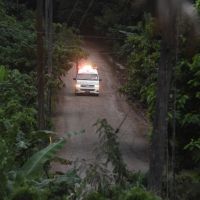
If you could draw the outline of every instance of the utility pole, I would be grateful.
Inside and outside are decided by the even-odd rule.
[[[153,128],[153,132],[151,146],[150,162],[149,177],[149,188],[154,192],[158,194],[163,196],[163,189],[164,177],[167,176],[168,178],[168,171],[166,170],[168,161],[168,155],[167,157],[168,147],[168,112],[169,96],[171,88],[171,82],[175,63],[176,41],[176,24],[174,21],[177,15],[177,9],[174,5],[174,0],[159,0],[160,4],[167,12],[166,16],[161,12],[159,18],[160,22],[160,26],[162,35],[161,50],[160,60],[158,72],[157,87],[156,102],[154,119]]]
[[[43,0],[37,0],[37,12],[36,10],[37,16],[36,22],[37,38],[37,84],[38,94],[37,98],[38,108],[38,128],[40,129],[44,129],[45,127],[45,123],[44,104],[44,55],[43,36]]]
[[[46,63],[47,69],[50,80],[52,76],[52,58],[53,50],[52,46],[53,42],[53,1],[51,0],[45,0],[45,28],[46,46],[46,58],[47,56]],[[50,116],[51,114],[51,97],[52,89],[50,85],[48,88],[47,100],[48,104],[48,112]]]
[[[169,45],[167,40],[163,39],[161,46],[161,53],[160,64],[158,72],[157,91],[156,100],[155,117],[154,115],[153,131],[151,147],[150,163],[149,186],[151,190],[160,195],[162,194],[163,184],[164,171],[166,166],[166,152],[167,146],[168,124],[168,116],[167,118],[168,110],[169,95],[170,89],[170,85],[172,77],[173,63],[173,46]]]

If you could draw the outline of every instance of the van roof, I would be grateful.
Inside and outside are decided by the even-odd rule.
[[[85,67],[82,68],[78,70],[78,74],[82,73],[89,74],[98,74],[97,69],[89,68],[83,68]]]

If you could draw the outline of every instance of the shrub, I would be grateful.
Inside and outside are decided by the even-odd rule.
[[[88,195],[84,200],[106,200],[105,196],[104,198],[103,195],[97,192],[93,192],[89,194]]]
[[[30,188],[27,186],[23,187],[21,187],[17,189],[16,190],[13,194],[11,198],[11,200],[39,200],[40,198],[38,193],[35,189],[31,188]]]
[[[119,200],[158,200],[160,199],[151,193],[139,187],[135,187],[127,191],[119,197]]]
[[[198,200],[200,196],[199,184],[200,180],[200,172],[198,171],[192,170],[194,171],[184,171],[177,175],[176,180],[176,199],[179,200]]]

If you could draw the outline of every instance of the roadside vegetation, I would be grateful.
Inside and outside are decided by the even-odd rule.
[[[46,177],[43,166],[52,156],[63,143],[63,141],[54,137],[52,132],[38,129],[37,107],[37,85],[36,62],[36,42],[35,15],[33,11],[27,9],[25,5],[17,4],[13,2],[0,0],[0,39],[1,43],[0,48],[0,135],[0,199],[44,199],[41,192],[38,189],[35,177],[35,172],[37,177]],[[80,42],[72,30],[65,27],[64,25],[58,23],[54,25],[54,55],[53,60],[54,64],[52,77],[49,79],[46,71],[45,92],[47,96],[47,86],[51,85],[53,92],[64,85],[60,78],[71,66],[72,61],[78,56],[81,56],[82,52],[79,46]],[[45,104],[46,114],[45,118],[46,124],[46,130],[50,130],[52,125],[48,116],[47,103]],[[54,143],[50,144],[49,137],[51,136]],[[73,49],[67,47],[74,46]],[[69,39],[66,43],[66,37]]]
[[[200,196],[198,189],[200,182],[200,173],[199,169],[200,165],[199,158],[200,151],[199,144],[200,117],[199,102],[200,67],[199,60],[199,46],[195,44],[191,45],[191,38],[193,34],[189,31],[187,22],[181,21],[178,28],[180,32],[177,33],[178,41],[177,52],[173,76],[172,85],[170,93],[168,117],[168,138],[166,151],[167,153],[167,162],[165,165],[167,171],[165,172],[166,182],[163,183],[168,191],[163,191],[166,196],[175,194],[175,199],[198,199]],[[117,41],[112,42],[113,46],[113,51],[118,54],[115,59],[121,60],[126,67],[125,71],[126,81],[120,91],[127,95],[128,99],[134,102],[139,100],[146,109],[150,120],[153,124],[155,109],[158,67],[160,58],[161,36],[155,20],[150,14],[145,13],[135,24],[123,24],[119,23],[119,16],[113,17],[116,21],[112,28],[108,25],[111,30],[107,36],[118,37],[125,37],[124,41],[117,42]],[[175,182],[172,186],[168,186],[171,182],[173,178],[171,174],[173,165],[175,172]],[[103,18],[106,19],[111,17],[105,8]],[[173,132],[175,128],[176,133],[175,140],[173,137]],[[103,27],[101,23],[99,25],[103,31],[105,25]],[[197,1],[197,6],[199,10],[199,1]],[[172,153],[175,147],[175,155]],[[175,193],[173,187],[175,187]]]
[[[92,200],[157,200],[161,199],[148,190],[148,174],[143,174],[139,172],[133,173],[127,169],[119,149],[119,142],[115,130],[107,123],[106,119],[98,120],[95,125],[99,139],[99,144],[95,150],[96,160],[95,164],[83,162],[65,174],[57,174],[50,171],[50,162],[53,160],[67,165],[71,162],[57,157],[56,152],[65,145],[65,140],[56,136],[52,131],[51,120],[48,115],[48,104],[45,100],[45,130],[38,130],[37,101],[36,45],[35,13],[24,5],[15,3],[17,2],[0,0],[0,132],[0,199],[5,200],[40,200],[73,200],[77,199]],[[79,31],[87,35],[89,31],[102,37],[111,47],[117,61],[121,61],[126,67],[123,73],[126,78],[124,84],[120,90],[131,101],[139,101],[146,110],[151,124],[154,120],[156,99],[157,77],[159,65],[161,46],[161,33],[157,25],[156,19],[151,13],[151,8],[148,3],[144,4],[127,2],[115,0],[97,2],[92,5],[90,1],[79,1],[70,16],[64,13],[72,10],[72,2],[60,1],[57,6],[56,21],[53,25],[53,67],[52,74],[50,78],[45,68],[45,98],[47,99],[49,85],[54,93],[63,86],[61,78],[71,67],[74,61],[85,56],[80,47],[80,40],[75,33]],[[200,46],[191,43],[192,35],[189,30],[187,22],[181,21],[179,27],[177,52],[170,93],[168,117],[168,134],[166,144],[167,160],[164,173],[162,199],[193,200],[198,200],[200,196],[199,190],[200,178],[200,139],[199,135],[200,125],[200,109],[199,105],[200,99]],[[194,2],[200,13],[200,1]],[[87,170],[83,178],[81,174],[83,168]],[[173,139],[174,128],[177,133]]]
[[[84,33],[90,35],[87,30],[92,30],[97,37],[96,42],[101,41],[101,36],[112,49],[113,55],[113,59],[122,64],[126,67],[123,73],[125,77],[123,80],[123,85],[120,91],[126,95],[129,100],[133,102],[138,101],[147,111],[147,115],[152,125],[155,119],[156,93],[161,52],[162,34],[161,27],[159,27],[157,16],[155,15],[156,1],[135,1],[111,0],[107,1],[95,2],[92,7],[88,11],[84,21],[80,27]],[[197,188],[200,184],[199,157],[200,152],[199,143],[200,117],[199,102],[200,67],[199,62],[199,38],[196,36],[195,31],[190,20],[183,17],[177,22],[174,17],[173,21],[178,31],[175,36],[178,41],[171,51],[175,50],[172,62],[174,67],[169,98],[168,123],[168,133],[166,142],[166,158],[162,196],[167,198],[176,199],[199,199],[200,194]],[[84,16],[85,11],[90,3],[86,4],[78,3],[73,11],[69,25],[77,27],[79,25],[79,20],[73,16]],[[70,11],[71,5],[61,1],[60,5],[66,8],[66,12]],[[199,0],[194,1],[188,1],[196,7],[199,13]],[[90,19],[95,14],[95,20]],[[66,15],[60,19],[65,20]],[[153,131],[148,134],[152,135]],[[93,24],[92,29],[89,28]],[[167,26],[164,32],[167,31]]]
[[[178,40],[177,52],[170,93],[168,117],[168,138],[166,150],[167,154],[167,161],[165,165],[166,169],[164,187],[167,191],[163,191],[164,195],[173,197],[174,193],[176,199],[199,199],[200,195],[198,188],[200,181],[200,162],[199,158],[200,150],[199,145],[200,115],[199,104],[200,64],[199,46],[195,44],[191,45],[191,38],[193,34],[190,31],[188,22],[181,21],[178,25],[179,33],[177,34]],[[161,36],[155,19],[150,14],[146,13],[131,24],[127,19],[127,23],[122,25],[122,21],[119,21],[120,16],[116,16],[112,15],[115,22],[113,26],[107,25],[109,27],[107,37],[120,38],[124,36],[124,41],[113,40],[113,50],[117,55],[114,59],[122,61],[126,68],[124,72],[126,80],[120,91],[125,94],[130,101],[140,101],[143,106],[147,109],[147,114],[152,124],[154,120],[157,82],[157,76],[159,64],[161,47]],[[98,29],[104,30],[105,24],[110,18],[110,13],[106,7],[103,11],[103,17],[99,17],[99,21]],[[175,183],[171,185],[173,177],[173,171],[172,167],[174,167],[175,172]],[[175,128],[176,133],[175,140],[173,137],[173,132]],[[199,10],[199,1],[196,1],[197,7]],[[200,39],[196,38],[197,42]],[[102,24],[102,18],[104,23]],[[174,187],[176,188],[174,192]]]

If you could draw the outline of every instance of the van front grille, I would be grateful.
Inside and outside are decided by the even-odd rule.
[[[93,89],[81,89],[81,91],[89,92],[92,91],[96,91]]]
[[[95,86],[93,85],[81,85],[81,87],[91,87],[91,88]]]

